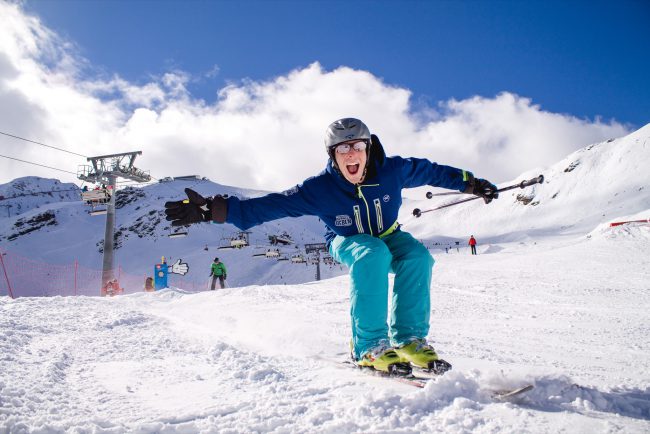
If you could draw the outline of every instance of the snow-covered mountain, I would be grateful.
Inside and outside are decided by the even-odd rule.
[[[510,182],[500,183],[499,187],[509,186],[544,174],[545,182],[525,189],[515,189],[502,193],[499,199],[486,206],[479,200],[424,214],[419,218],[403,215],[400,221],[405,224],[405,228],[421,238],[429,239],[438,236],[468,238],[472,233],[484,242],[520,241],[541,236],[558,235],[574,236],[588,233],[601,223],[650,210],[650,123],[630,135],[600,143],[590,145],[571,154],[551,167],[529,170]],[[429,209],[452,200],[441,201],[423,200],[409,202],[403,207],[410,210],[414,208]]]
[[[601,223],[650,210],[650,124],[627,136],[591,145],[568,156],[551,167],[528,171],[511,182],[501,183],[501,187],[543,174],[546,182],[528,188],[508,191],[487,206],[480,200],[428,213],[417,219],[410,214],[413,208],[427,209],[461,197],[453,195],[451,200],[405,200],[399,220],[406,229],[435,249],[457,241],[463,246],[471,233],[483,244],[528,240],[541,237],[586,235]],[[254,246],[239,250],[216,250],[239,232],[233,225],[193,225],[185,238],[168,238],[172,230],[164,218],[163,202],[185,198],[183,188],[191,188],[205,195],[219,193],[253,198],[266,193],[221,185],[202,179],[156,183],[142,188],[125,188],[117,192],[116,247],[116,263],[127,273],[138,275],[148,274],[161,257],[181,258],[191,265],[186,281],[205,283],[212,259],[217,256],[230,265],[229,280],[230,285],[297,283],[314,280],[314,267],[285,261],[253,259],[253,255],[270,248],[267,237],[287,232],[297,241],[295,245],[281,248],[284,258],[300,253],[304,244],[323,242],[324,227],[316,217],[277,220],[251,229],[250,242]],[[89,208],[80,199],[78,186],[71,184],[63,184],[55,179],[25,177],[0,186],[2,213],[0,219],[0,248],[33,259],[55,264],[77,262],[88,268],[101,269],[105,217],[88,215]],[[322,267],[322,278],[340,275],[346,272],[340,267]]]
[[[266,193],[219,185],[204,179],[191,181],[183,180],[157,183],[143,188],[125,188],[116,192],[115,264],[125,272],[135,275],[150,274],[163,255],[169,260],[179,258],[190,265],[190,271],[184,280],[196,286],[205,286],[212,260],[218,256],[229,266],[229,284],[235,286],[258,283],[297,283],[315,280],[315,266],[292,263],[291,257],[300,254],[304,255],[304,243],[323,243],[324,227],[318,218],[283,219],[261,225],[252,230],[249,236],[251,248],[221,250],[217,248],[230,245],[230,240],[240,231],[232,225],[193,225],[185,238],[169,238],[174,231],[165,219],[164,206],[165,201],[184,199],[184,188],[191,188],[205,195],[218,193],[246,197],[255,197]],[[69,264],[76,261],[82,266],[93,269],[101,269],[105,216],[90,216],[90,207],[81,201],[80,189],[73,184],[61,184],[58,180],[26,177],[0,187],[5,197],[0,203],[8,205],[8,212],[0,220],[0,248],[18,255],[53,264]],[[273,246],[280,250],[282,260],[253,257],[270,249],[269,236],[286,233],[291,235],[295,243],[287,246]],[[340,266],[321,265],[321,277],[326,278],[345,273]],[[39,193],[63,189],[65,193]]]

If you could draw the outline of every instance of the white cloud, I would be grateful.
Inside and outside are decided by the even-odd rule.
[[[587,144],[627,134],[626,127],[615,122],[592,121],[544,111],[528,99],[506,92],[494,97],[476,97],[459,101],[446,101],[435,107],[413,108],[410,90],[388,85],[370,72],[343,67],[328,72],[316,63],[265,81],[244,80],[221,89],[214,105],[192,97],[185,86],[193,77],[182,71],[171,71],[142,85],[130,83],[117,75],[107,78],[94,74],[85,60],[77,55],[73,44],[63,40],[14,4],[1,2],[0,14],[7,23],[0,30],[0,131],[17,135],[87,155],[98,155],[138,150],[144,151],[135,164],[159,177],[200,173],[218,183],[271,190],[285,189],[322,170],[326,162],[323,140],[324,129],[335,119],[351,116],[362,118],[381,139],[389,155],[416,156],[474,171],[478,175],[498,182],[511,179],[526,170],[550,164]],[[0,136],[0,153],[73,171],[84,159]],[[0,158],[0,184],[20,176],[35,175],[73,181],[75,177]]]

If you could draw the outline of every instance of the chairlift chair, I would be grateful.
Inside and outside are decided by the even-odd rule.
[[[172,226],[169,227],[169,232],[167,236],[172,239],[177,238],[181,238],[187,236],[189,232],[189,225],[185,225],[185,226],[176,227]]]
[[[170,230],[173,231],[168,234],[168,238],[179,238],[184,237],[188,235],[188,233],[187,229],[178,229],[174,231],[173,229]]]
[[[81,194],[82,200],[87,204],[91,206],[91,210],[88,212],[92,216],[103,215],[107,213],[107,208],[106,204],[110,199],[110,195],[106,189],[98,189],[94,190],[83,191]]]

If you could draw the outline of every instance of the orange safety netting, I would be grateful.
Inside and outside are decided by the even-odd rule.
[[[2,250],[0,254],[0,296],[9,296],[13,298],[31,296],[73,296],[77,295],[94,296],[102,296],[102,271],[81,266],[76,260],[70,264],[53,264],[41,262]],[[128,294],[144,291],[145,281],[149,274],[145,273],[138,275],[126,273],[119,267],[113,271],[113,278],[117,280],[118,288],[124,288],[123,292],[115,291],[119,293]],[[207,282],[194,282],[181,276],[170,274],[168,278],[168,285],[191,291],[202,291],[207,289]]]

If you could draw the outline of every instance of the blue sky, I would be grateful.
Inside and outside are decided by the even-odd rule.
[[[324,168],[323,132],[329,123],[343,117],[359,117],[381,138],[388,155],[414,156],[468,170],[499,184],[537,171],[590,144],[626,135],[650,121],[650,89],[646,76],[650,68],[649,2],[645,1],[231,1],[28,1],[0,1],[0,131],[86,156],[143,150],[137,165],[157,178],[198,173],[222,184],[276,191],[293,186]],[[0,184],[21,176],[35,175],[75,182],[77,166],[86,163],[85,158],[0,135]],[[18,159],[58,168],[59,172],[15,160]]]
[[[39,15],[46,25],[75,41],[94,67],[118,73],[129,80],[144,82],[149,75],[176,68],[204,77],[188,87],[194,95],[210,101],[216,99],[216,91],[229,82],[245,79],[265,80],[317,61],[328,70],[342,65],[369,71],[391,85],[409,88],[417,99],[430,103],[451,98],[462,99],[476,95],[491,97],[505,90],[530,98],[547,110],[590,118],[597,116],[639,126],[650,121],[650,56],[646,55],[650,42],[650,1],[256,1],[80,1],[27,1],[26,9]]]

